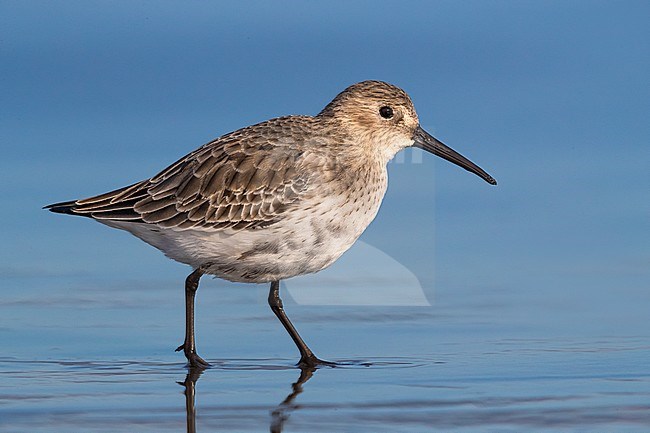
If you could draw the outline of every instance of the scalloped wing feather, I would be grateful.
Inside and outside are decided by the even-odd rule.
[[[119,220],[155,224],[165,227],[189,228],[194,227],[208,227],[240,229],[265,227],[274,223],[305,194],[308,184],[307,174],[297,169],[302,157],[299,143],[279,143],[287,123],[287,118],[281,118],[240,130],[219,138],[205,145],[176,162],[152,178],[108,193],[74,202],[71,212],[101,220]]]

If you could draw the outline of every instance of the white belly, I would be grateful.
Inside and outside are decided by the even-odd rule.
[[[243,230],[199,228],[185,229],[163,228],[149,224],[112,221],[102,221],[107,225],[127,231],[162,251],[166,256],[227,280],[241,282],[266,282],[284,279],[303,274],[316,272],[330,265],[352,246],[356,240],[375,217],[385,192],[385,181],[379,188],[314,199],[312,206],[307,205],[285,215],[282,220],[268,227],[251,230]]]

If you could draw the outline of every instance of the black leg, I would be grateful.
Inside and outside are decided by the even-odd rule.
[[[199,285],[199,281],[203,273],[199,268],[190,274],[187,278],[185,284],[186,316],[186,326],[184,343],[175,350],[178,351],[183,351],[191,367],[200,368],[206,368],[211,366],[197,354],[195,344],[194,321],[194,303],[195,295]]]
[[[271,283],[268,302],[272,310],[281,322],[289,334],[299,350],[301,355],[298,365],[302,367],[314,367],[320,365],[334,365],[333,363],[321,360],[315,356],[311,350],[302,339],[284,311],[282,301],[279,295],[279,281],[275,281]]]

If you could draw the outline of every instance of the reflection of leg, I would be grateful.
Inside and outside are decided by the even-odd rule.
[[[196,433],[196,419],[195,396],[195,385],[204,369],[191,367],[186,377],[184,382],[177,382],[185,388],[186,411],[187,433]]]
[[[302,391],[302,385],[308,381],[316,370],[316,367],[301,367],[301,373],[298,380],[292,384],[292,391],[276,409],[272,413],[272,419],[270,429],[271,433],[282,433],[284,422],[288,419],[289,415],[288,413],[293,409],[292,405],[294,400]]]
[[[301,357],[298,365],[305,367],[313,367],[322,364],[333,364],[326,361],[323,361],[316,357],[300,336],[284,311],[282,301],[279,295],[279,281],[275,281],[271,283],[268,302],[272,310],[281,322],[300,351]]]
[[[194,308],[196,291],[197,291],[200,279],[204,272],[197,268],[187,277],[185,285],[186,317],[185,339],[183,344],[176,349],[176,351],[184,350],[183,351],[191,367],[206,368],[211,366],[197,354],[195,344],[194,321]]]
[[[305,367],[301,369],[301,373],[298,380],[294,383],[292,385],[293,392],[287,396],[280,406],[291,404],[298,394],[302,393],[302,385],[308,381],[313,375],[316,370],[314,367]]]

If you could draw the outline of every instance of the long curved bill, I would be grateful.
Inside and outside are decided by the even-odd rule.
[[[418,126],[413,136],[414,142],[414,146],[429,152],[455,164],[477,175],[489,183],[493,185],[497,184],[496,180],[478,166],[431,135],[419,126]]]

